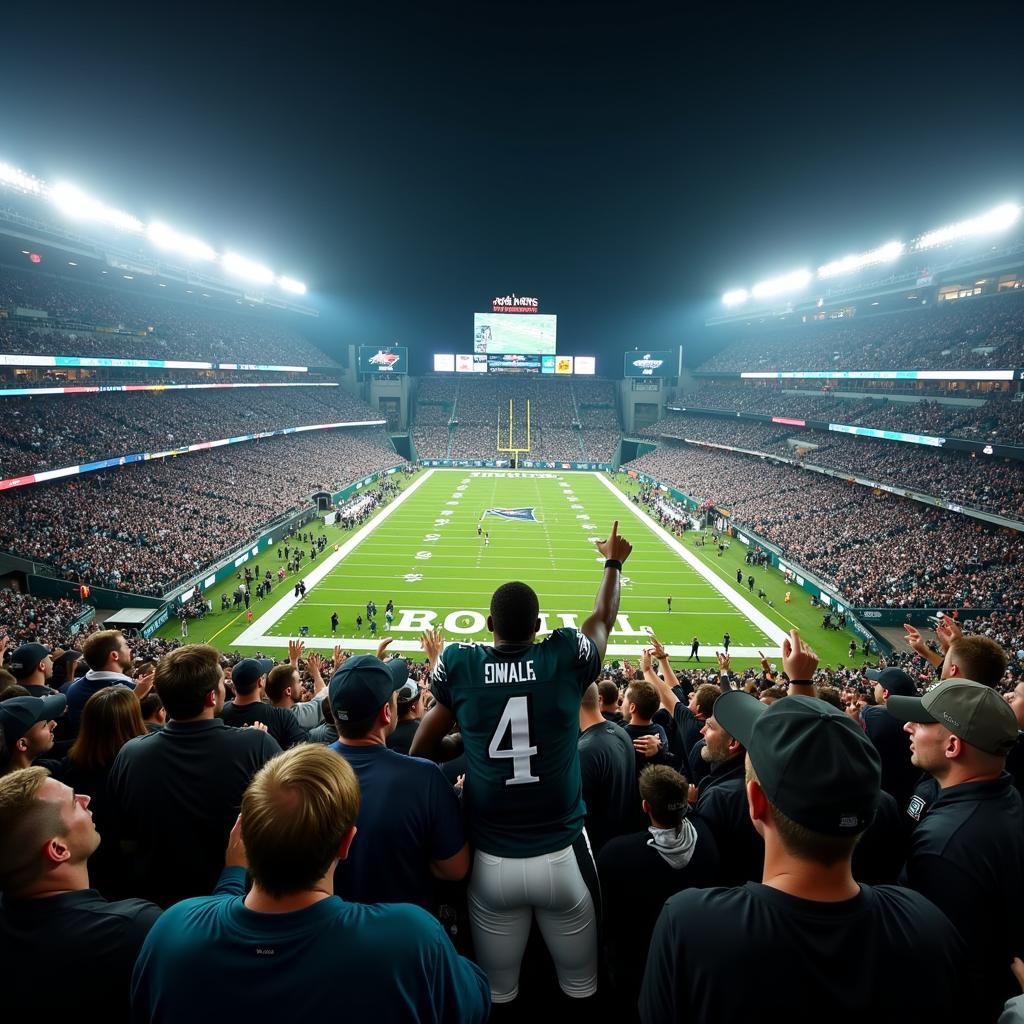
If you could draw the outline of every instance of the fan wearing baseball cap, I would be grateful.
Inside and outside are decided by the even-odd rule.
[[[1005,771],[1006,756],[1017,742],[1018,724],[1013,711],[996,689],[968,680],[950,678],[932,688],[922,697],[889,697],[886,711],[902,723],[910,737],[913,764],[931,774],[940,788],[937,798],[928,805],[912,835],[901,882],[927,896],[954,923],[967,944],[973,1003],[983,1020],[996,1020],[1004,1000],[1014,993],[1009,965],[1022,948],[1024,895],[1024,809],[1010,775]]]
[[[639,1006],[644,1024],[683,1020],[761,1020],[859,1022],[875,1019],[934,1022],[960,1020],[962,942],[949,921],[920,894],[895,886],[859,885],[850,868],[854,847],[875,816],[880,790],[880,759],[861,728],[844,713],[814,697],[791,695],[767,706],[743,691],[727,691],[715,702],[714,717],[745,749],[749,815],[765,843],[764,881],[736,887],[685,891],[667,900],[653,935]],[[855,949],[858,967],[853,977],[835,969]],[[780,984],[779,963],[793,968],[792,984]],[[926,978],[927,984],[893,984],[894,979]]]
[[[435,903],[434,878],[459,882],[469,872],[470,858],[458,798],[437,764],[389,749],[386,744],[398,721],[397,703],[409,680],[406,661],[396,658],[385,662],[370,654],[347,658],[329,680],[328,697],[341,738],[330,747],[350,764],[358,779],[362,797],[357,823],[360,838],[334,875],[335,892],[342,898],[362,903],[414,903],[430,911]]]
[[[0,763],[0,774],[29,767],[54,747],[54,731],[58,720],[64,713],[67,702],[63,695],[57,694],[45,697],[25,696],[8,698],[0,703],[0,723],[6,743],[6,756]],[[42,762],[43,767],[56,767],[57,762]]]

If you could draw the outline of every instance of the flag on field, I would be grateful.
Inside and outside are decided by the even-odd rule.
[[[533,507],[527,507],[523,508],[488,508],[481,518],[491,515],[502,519],[535,522],[538,521]]]

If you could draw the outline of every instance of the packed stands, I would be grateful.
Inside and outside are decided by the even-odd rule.
[[[837,398],[826,393],[817,395],[771,386],[756,385],[740,386],[721,383],[704,383],[695,390],[685,394],[680,402],[689,409],[709,409],[815,420],[884,429],[1007,443],[1024,443],[1024,404],[1016,395],[1001,392],[990,398],[969,396],[970,404],[952,404],[935,400],[907,401],[866,398]],[[845,382],[844,386],[848,391],[853,385]]]
[[[420,458],[493,459],[496,455],[499,421],[502,425],[502,446],[508,446],[508,401],[513,400],[513,446],[526,444],[526,401],[530,402],[530,450],[526,457],[549,461],[584,461],[613,463],[621,433],[612,382],[495,375],[464,380],[427,376],[420,382],[413,439]],[[447,426],[454,412],[455,428],[450,434]]]
[[[790,557],[837,588],[852,605],[888,607],[1014,607],[1024,601],[1024,551],[1017,533],[993,529],[960,515],[794,467],[736,453],[687,445],[661,447],[622,467],[649,474],[700,501],[707,499],[731,511],[731,523],[743,526],[775,543]]]
[[[4,399],[5,427],[0,443],[0,474],[7,477],[145,451],[159,451],[205,441],[303,425],[379,420],[381,415],[342,387],[112,393]]]
[[[257,534],[263,525],[302,505],[315,490],[340,487],[370,473],[402,463],[379,430],[347,430],[342,429],[266,439],[178,457],[129,465],[122,468],[4,492],[0,499],[0,549],[53,565],[67,578],[145,594],[160,594]]]
[[[980,297],[907,312],[859,319],[783,326],[743,333],[697,369],[704,372],[741,372],[783,370],[954,369],[1018,368],[1024,365],[1024,293],[1011,291],[990,297]]]
[[[673,415],[648,429],[653,435],[707,442],[790,458],[906,488],[1007,517],[1024,521],[1024,472],[1019,460],[973,456],[952,451],[938,453],[926,446],[854,436],[716,416]]]
[[[248,315],[134,294],[127,287],[107,288],[6,267],[0,268],[0,352],[211,361],[235,361],[281,365],[327,366],[336,362],[264,309]],[[18,310],[33,310],[31,318],[9,319],[18,316]],[[65,321],[63,328],[53,321]]]

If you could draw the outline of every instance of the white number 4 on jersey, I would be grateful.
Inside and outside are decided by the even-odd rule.
[[[505,786],[528,784],[540,781],[539,777],[531,774],[530,758],[537,754],[537,746],[531,745],[529,711],[529,699],[525,696],[509,697],[488,747],[488,756],[493,759],[512,758],[513,775],[505,781]],[[502,747],[506,736],[510,733],[509,747]]]

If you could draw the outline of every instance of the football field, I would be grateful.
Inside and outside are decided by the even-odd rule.
[[[304,630],[308,647],[329,647],[338,641],[350,650],[373,651],[380,636],[394,636],[393,651],[419,651],[418,635],[434,626],[449,640],[487,640],[486,619],[491,593],[506,580],[524,580],[539,593],[543,633],[562,626],[580,626],[591,611],[604,564],[592,541],[607,536],[612,520],[620,520],[619,532],[635,545],[623,571],[621,610],[607,650],[610,656],[638,656],[652,630],[675,657],[688,656],[693,636],[699,637],[704,664],[729,632],[731,653],[737,657],[778,656],[783,630],[694,552],[655,523],[602,473],[511,472],[482,469],[428,469],[367,524],[337,536],[338,548],[303,566],[307,595],[297,600],[291,587],[275,591],[262,613],[231,641],[238,649],[282,650]],[[366,609],[371,600],[377,605],[376,637],[370,633]],[[396,608],[390,628],[385,624],[385,607],[390,599]],[[332,636],[330,621],[335,611],[339,618],[338,632]]]

